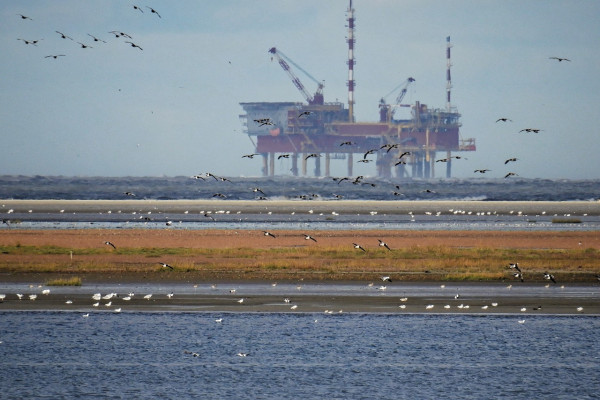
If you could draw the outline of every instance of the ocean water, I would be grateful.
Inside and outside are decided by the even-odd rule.
[[[355,183],[356,176],[337,184],[331,177],[311,178],[285,177],[263,178],[250,178],[230,177],[225,182],[204,175],[204,180],[187,177],[82,177],[26,176],[0,176],[0,199],[120,200],[125,199],[177,200],[184,199],[212,199],[217,192],[232,200],[250,200],[262,197],[269,199],[294,199],[310,201],[316,199],[335,200],[337,195],[346,200],[471,200],[494,201],[593,201],[600,199],[600,180],[559,180],[537,179],[445,179],[394,181],[366,177]],[[126,196],[125,192],[133,193],[136,197]],[[253,191],[256,187],[263,192]]]
[[[593,399],[600,393],[600,355],[596,350],[600,318],[585,316],[455,315],[418,315],[365,314],[193,313],[160,312],[150,313],[94,313],[85,319],[80,312],[0,312],[0,367],[4,374],[0,382],[0,398],[151,398],[180,399],[195,398],[218,399],[424,399],[433,398],[494,399]]]

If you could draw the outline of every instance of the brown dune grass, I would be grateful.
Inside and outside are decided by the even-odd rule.
[[[518,261],[528,281],[542,281],[544,271],[549,271],[562,281],[596,281],[595,275],[600,273],[600,232],[561,231],[557,232],[523,231],[515,232],[493,231],[325,231],[309,232],[317,238],[317,242],[306,240],[300,231],[272,231],[276,238],[265,236],[261,231],[243,230],[92,230],[11,230],[0,231],[0,272],[5,279],[20,279],[34,273],[55,274],[58,280],[64,276],[93,277],[97,279],[120,277],[129,279],[194,280],[233,279],[247,280],[270,279],[354,280],[371,279],[382,274],[391,275],[404,280],[451,281],[489,281],[513,279],[508,263]],[[160,267],[159,262],[166,262],[174,267],[173,271]],[[378,239],[384,240],[392,250],[378,246]],[[359,243],[367,252],[354,249],[352,243]],[[107,240],[115,244],[116,250],[104,244]]]

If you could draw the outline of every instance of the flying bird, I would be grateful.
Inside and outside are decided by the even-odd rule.
[[[92,37],[95,42],[100,42],[107,43],[107,42],[92,35],[88,33],[87,35],[91,37]]]
[[[273,123],[270,118],[264,118],[260,119],[254,119],[254,123],[255,122],[259,124],[259,127],[266,125],[273,125]]]
[[[380,279],[385,282],[392,282],[391,278],[389,277],[391,276],[381,276]]]
[[[213,197],[226,198],[227,196],[221,193],[216,193],[211,196]]]
[[[340,143],[339,147],[340,146],[348,145],[352,145],[355,144],[351,141],[347,141]]]
[[[140,7],[136,5],[132,5],[133,7],[133,9],[137,10],[143,13],[143,11]]]
[[[273,238],[276,238],[276,236],[271,233],[267,231],[262,231],[264,235],[265,236],[269,236]]]
[[[519,132],[519,133],[522,132],[532,133],[531,132],[535,133],[539,133],[541,130],[542,129],[526,128],[525,129],[521,129]]]
[[[116,247],[113,243],[109,241],[105,241],[104,244],[112,247],[115,249],[116,249]]]
[[[500,118],[499,117],[496,121],[496,123],[499,122],[512,122],[512,120],[508,118],[504,117]]]
[[[363,250],[361,251],[366,252],[366,250],[361,246],[359,244],[353,243],[354,248],[359,250]]]
[[[137,48],[143,51],[143,49],[138,45],[137,45],[134,43],[130,41],[126,41],[125,43],[129,43],[131,46],[132,47]]]
[[[411,155],[411,152],[407,151],[405,152],[403,152],[398,158],[400,159],[404,157],[404,156]]]
[[[363,159],[366,159],[367,156],[377,151],[379,149],[372,149],[368,150],[368,151],[364,153]]]
[[[21,19],[26,20],[28,19],[33,21],[33,19],[29,17],[22,14],[15,14],[21,17]]]
[[[551,274],[547,272],[544,272],[544,279],[549,280],[556,284],[557,283],[555,279],[554,275]]]
[[[242,156],[242,158],[246,158],[253,159],[254,156],[261,155],[258,153],[254,153],[252,154],[247,154]]]
[[[289,158],[290,154],[282,154],[277,157],[278,160],[282,158],[287,158],[285,159]]]
[[[262,193],[260,194],[266,195],[260,188],[256,187],[257,188],[252,188],[253,192],[258,193]]]
[[[571,60],[567,58],[558,57],[552,56],[554,57],[549,57],[549,59],[553,59],[558,61],[559,62],[566,61],[570,62]]]
[[[123,37],[131,39],[133,38],[129,35],[123,32],[117,31],[111,31],[108,33],[110,33],[114,34],[116,38]]]
[[[146,8],[150,9],[151,13],[157,14],[156,15],[160,18],[161,18],[160,14],[154,9],[152,7],[146,6]]]
[[[520,270],[518,263],[510,263],[509,266],[510,268],[515,270],[519,272],[521,272],[521,268]]]
[[[58,59],[56,58],[63,56],[67,56],[63,54],[59,54],[57,55],[50,55],[43,57],[45,58],[49,58]]]
[[[76,42],[81,45],[81,48],[93,48],[93,47],[80,42]]]
[[[309,111],[305,111],[301,113],[298,115],[298,119],[299,118],[305,115],[308,116],[312,114],[313,113]]]
[[[22,41],[27,45],[31,44],[37,46],[37,43],[43,39],[33,40],[27,40],[20,38],[16,39]]]
[[[510,162],[515,162],[519,159],[512,157],[514,158],[510,158],[505,161],[504,164],[506,164]]]
[[[387,250],[391,251],[391,248],[387,245],[388,244],[382,241],[383,240],[378,239],[379,243],[380,248],[381,247],[385,247]]]
[[[313,237],[307,234],[303,234],[305,238],[305,240],[314,240],[312,241],[317,242],[317,240]]]
[[[63,39],[67,39],[74,40],[74,39],[63,33],[58,31],[54,31],[57,33],[62,36],[60,37]]]
[[[508,172],[504,177],[505,179],[510,177],[513,176],[517,176],[519,175],[513,172]]]
[[[321,157],[321,155],[316,153],[312,153],[305,157],[305,161],[306,160],[309,158],[313,157],[318,158],[316,157]]]
[[[483,173],[481,174],[488,172],[492,170],[486,169],[477,169],[473,171],[475,172],[473,173]]]
[[[174,270],[174,268],[170,265],[166,263],[162,262],[157,263],[159,264],[164,268],[169,268],[170,270]]]

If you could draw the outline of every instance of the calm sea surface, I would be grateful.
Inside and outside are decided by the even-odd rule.
[[[479,399],[498,398],[515,399],[593,399],[600,393],[600,356],[597,350],[597,335],[600,329],[600,318],[583,316],[421,315],[355,314],[326,315],[322,314],[188,313],[95,313],[86,318],[80,312],[2,312],[0,317],[0,367],[3,372],[0,387],[0,398],[114,398],[301,399],[437,399],[442,398]]]

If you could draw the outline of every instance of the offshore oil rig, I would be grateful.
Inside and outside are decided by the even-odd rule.
[[[461,156],[453,156],[451,152],[476,151],[475,139],[461,139],[459,133],[461,115],[451,103],[451,81],[450,36],[446,38],[447,79],[446,92],[446,108],[433,110],[417,100],[413,105],[402,104],[403,98],[414,79],[410,77],[379,101],[379,122],[356,122],[354,118],[354,66],[355,26],[354,9],[350,0],[347,11],[348,43],[348,108],[342,102],[324,102],[323,85],[278,49],[274,47],[269,50],[272,60],[277,60],[307,102],[250,102],[240,103],[246,114],[240,116],[245,131],[255,146],[255,153],[262,155],[263,165],[262,170],[263,176],[273,176],[275,172],[275,159],[283,157],[291,159],[292,165],[291,171],[294,176],[307,176],[307,163],[315,161],[314,176],[322,176],[321,160],[324,159],[324,176],[330,176],[330,160],[347,159],[347,175],[352,177],[355,154],[360,162],[375,162],[377,176],[383,178],[435,178],[436,153],[442,152],[446,178],[451,178],[452,160]],[[290,63],[318,85],[314,94],[309,93],[292,69]],[[394,119],[395,111],[400,107],[410,107],[411,115],[410,119]],[[393,104],[388,104],[385,99],[391,94],[398,92]],[[299,157],[301,162],[301,172],[298,167]]]

